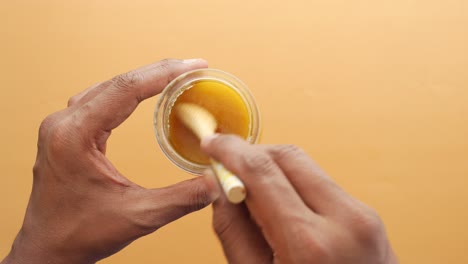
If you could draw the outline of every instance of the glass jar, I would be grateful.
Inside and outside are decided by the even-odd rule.
[[[253,144],[258,142],[261,130],[260,116],[258,108],[252,95],[245,84],[235,76],[220,70],[207,68],[209,69],[199,69],[184,73],[176,78],[167,85],[163,91],[156,105],[153,122],[156,138],[164,154],[176,165],[187,172],[197,175],[201,175],[203,171],[209,167],[209,165],[192,162],[177,152],[171,143],[170,138],[170,126],[169,117],[173,107],[178,97],[188,89],[198,82],[204,81],[217,82],[223,84],[236,92],[242,99],[247,109],[250,118],[249,123],[249,131],[245,140]]]

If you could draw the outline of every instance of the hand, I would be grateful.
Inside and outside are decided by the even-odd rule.
[[[248,194],[244,205],[231,205],[222,195],[213,205],[214,210],[213,221],[214,228],[220,240],[229,263],[305,263],[328,264],[395,264],[397,260],[387,239],[383,224],[374,210],[348,195],[320,170],[304,152],[293,146],[273,146],[251,145],[235,136],[219,136],[202,140],[202,149],[242,179],[246,186]]]
[[[149,234],[166,224],[210,204],[217,194],[216,183],[204,177],[200,177],[160,189],[146,189],[131,182],[122,175],[118,171],[105,156],[107,140],[112,130],[121,124],[135,109],[141,101],[157,94],[175,77],[189,70],[206,67],[207,63],[202,60],[181,61],[177,60],[165,60],[118,76],[110,80],[94,86],[71,98],[66,109],[48,116],[41,124],[39,132],[37,159],[33,171],[33,187],[22,228],[16,238],[10,253],[2,263],[93,263],[117,252],[139,237]]]

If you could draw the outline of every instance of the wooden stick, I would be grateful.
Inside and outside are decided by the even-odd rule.
[[[191,130],[200,140],[205,137],[214,134],[217,127],[217,121],[211,113],[204,108],[198,105],[190,103],[178,103],[174,110],[177,117],[181,120],[183,124]],[[212,159],[210,159],[213,170],[217,176],[226,195],[228,200],[232,203],[240,203],[245,199],[246,195],[245,186],[239,178],[229,171],[220,163]]]

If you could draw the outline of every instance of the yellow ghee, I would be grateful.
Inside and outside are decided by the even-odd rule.
[[[235,134],[247,140],[250,130],[250,122],[251,124],[250,112],[245,102],[238,92],[232,88],[220,82],[212,80],[202,80],[192,84],[175,100],[174,107],[180,103],[194,103],[206,109],[216,118],[218,125],[216,132],[226,134]],[[207,165],[210,162],[208,156],[203,153],[200,148],[200,140],[187,128],[182,123],[176,116],[172,110],[169,116],[169,142],[177,153],[186,159],[194,163]]]

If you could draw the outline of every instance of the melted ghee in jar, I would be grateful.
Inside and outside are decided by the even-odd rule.
[[[216,118],[218,125],[216,132],[226,134],[235,134],[245,139],[248,137],[250,128],[250,113],[246,104],[240,95],[232,88],[220,82],[208,80],[202,80],[193,84],[176,99],[174,106],[180,103],[193,103],[202,106],[207,110]],[[171,110],[169,118],[169,140],[174,150],[186,159],[192,162],[200,164],[209,164],[209,158],[200,150],[200,140],[187,128],[181,122]]]

